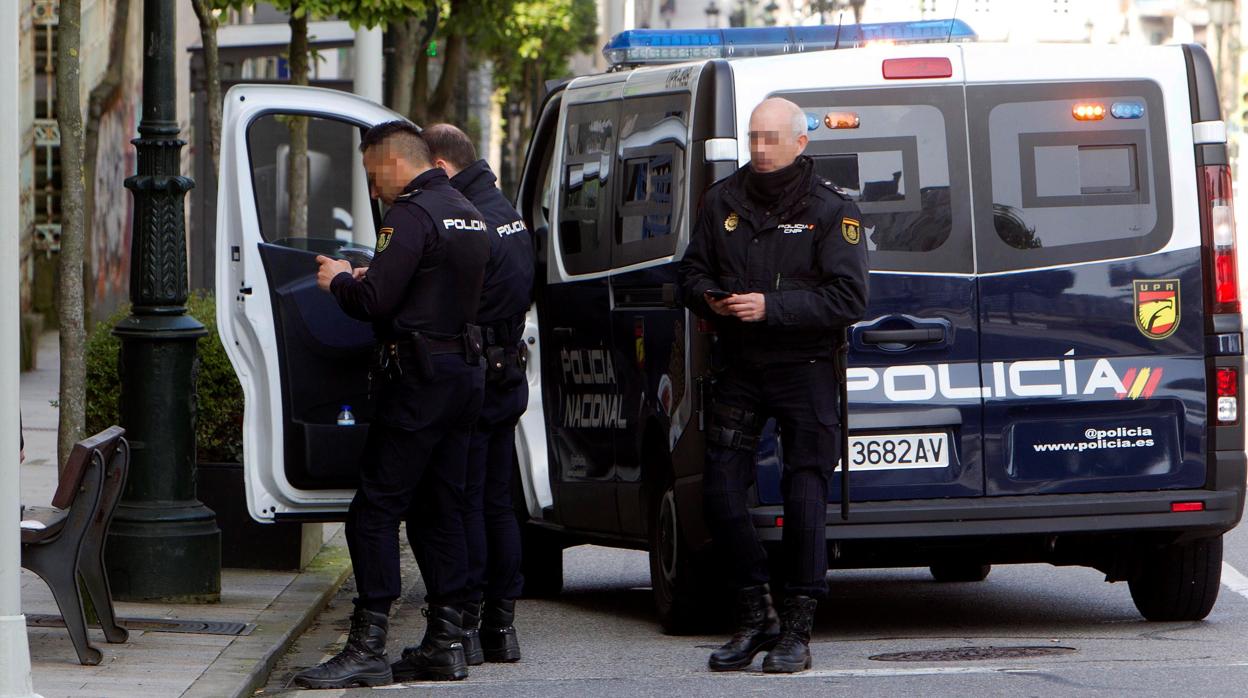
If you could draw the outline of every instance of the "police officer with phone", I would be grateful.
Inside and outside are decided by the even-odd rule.
[[[520,533],[512,498],[512,478],[516,471],[515,428],[528,403],[527,349],[522,340],[526,312],[531,304],[535,264],[532,238],[520,216],[496,185],[496,177],[485,160],[478,159],[473,143],[461,129],[449,124],[434,124],[421,132],[430,148],[434,164],[447,172],[451,182],[481,213],[487,224],[491,253],[485,276],[478,319],[484,335],[487,372],[484,404],[472,438],[468,464],[465,529],[467,537],[470,599],[463,607],[467,663],[519,661],[520,651],[514,626],[515,602],[522,590]],[[395,665],[396,679],[406,674],[399,665]]]
[[[398,541],[398,526],[406,517],[410,542],[428,592],[427,631],[419,646],[405,649],[402,657],[413,679],[461,679],[467,677],[460,605],[468,599],[467,558],[463,523],[464,491],[470,433],[481,409],[484,387],[481,333],[475,322],[490,245],[480,214],[449,183],[446,173],[433,165],[427,145],[411,123],[396,121],[376,125],[365,134],[360,145],[372,195],[389,207],[378,235],[376,254],[367,270],[352,270],[350,262],[319,256],[318,286],[332,293],[347,315],[372,323],[378,343],[378,359],[371,384],[376,409],[360,468],[360,484],[349,510],[345,528],[358,592],[346,648],[332,658],[295,676],[296,685],[313,689],[390,684],[394,678],[385,650],[390,605],[401,593]]]
[[[682,297],[689,308],[714,324],[726,356],[726,367],[715,379],[703,482],[705,513],[714,543],[727,563],[738,594],[739,625],[735,636],[708,658],[712,671],[747,669],[759,652],[768,651],[763,663],[764,672],[791,673],[810,668],[809,641],[817,600],[826,593],[827,556],[825,534],[828,479],[839,457],[838,378],[833,361],[845,327],[862,318],[867,302],[867,261],[857,206],[815,172],[813,160],[801,155],[808,141],[805,113],[790,101],[773,97],[762,102],[751,115],[749,129],[751,163],[711,187],[705,194],[680,271]],[[768,561],[748,514],[747,492],[754,479],[755,454],[761,429],[768,417],[776,418],[783,448],[784,519],[781,568],[785,571],[784,601],[779,618],[771,602]]]

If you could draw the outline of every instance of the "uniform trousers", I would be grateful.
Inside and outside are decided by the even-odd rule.
[[[749,515],[748,492],[755,480],[756,438],[767,418],[775,418],[779,429],[783,456],[782,494],[784,515],[780,567],[784,572],[784,590],[787,595],[825,596],[827,588],[826,516],[828,480],[839,458],[838,381],[831,359],[760,366],[732,365],[716,379],[707,450],[707,462],[703,478],[705,515],[717,552],[726,563],[731,581],[738,588],[770,582],[768,560]]]
[[[501,387],[498,382],[487,381],[482,412],[472,436],[468,459],[465,526],[468,546],[468,582],[471,600],[492,599],[517,599],[524,585],[521,570],[521,539],[512,492],[512,480],[516,471],[515,431],[519,419],[526,409],[528,400],[528,384],[523,382],[513,387]]]
[[[426,601],[433,605],[451,605],[467,600],[467,555],[463,522],[465,482],[471,431],[481,409],[485,371],[479,361],[469,365],[461,354],[433,356],[434,377],[427,381],[419,380],[412,365],[397,379],[380,379],[374,387],[377,397],[377,414],[370,428],[360,471],[360,485],[347,513],[346,533],[357,586],[357,604],[383,613],[402,592],[399,562],[398,531],[401,521],[408,521],[408,537],[427,589]]]

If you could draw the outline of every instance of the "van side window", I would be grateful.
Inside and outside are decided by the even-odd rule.
[[[955,163],[966,162],[964,119],[960,90],[941,87],[902,90],[854,90],[783,95],[802,106],[814,128],[808,130],[810,142],[805,153],[813,158],[818,174],[831,181],[856,202],[863,215],[863,225],[873,270],[968,272],[972,270],[969,181],[964,168]]]
[[[615,238],[616,249],[612,261],[612,266],[621,267],[674,254],[680,228],[686,219],[685,162],[689,96],[679,95],[627,99],[623,100],[619,148],[619,163],[621,179]]]
[[[972,115],[970,132],[983,134],[971,142],[976,196],[976,227],[981,271],[999,271],[1144,254],[1160,248],[1168,240],[1171,224],[1164,118],[1159,89],[1149,81],[1132,82],[994,86],[968,87],[968,110]],[[1075,112],[1083,105],[1101,118],[1078,119]]]
[[[610,245],[608,234],[611,224],[611,178],[617,134],[619,107],[618,101],[568,106],[562,179],[563,188],[558,221],[558,240],[565,270],[572,275],[605,270],[610,265]]]

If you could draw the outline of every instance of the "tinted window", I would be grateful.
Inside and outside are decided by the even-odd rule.
[[[806,152],[814,159],[818,173],[833,182],[857,203],[863,215],[863,224],[873,269],[919,271],[971,272],[970,195],[965,168],[949,164],[966,161],[964,112],[959,88],[925,87],[921,89],[863,90],[782,95],[798,103],[817,126],[807,132],[811,140]]]
[[[1152,82],[1129,82],[994,86],[980,86],[967,89],[972,132],[986,134],[972,143],[976,191],[986,193],[977,199],[975,211],[981,271],[996,271],[1128,256],[1154,251],[1164,245],[1170,233],[1169,181],[1160,93]],[[1078,121],[1073,114],[1077,105],[1101,105],[1102,119]],[[1114,113],[1131,115],[1137,118],[1115,118]]]
[[[562,177],[562,195],[558,225],[558,240],[565,269],[570,275],[605,270],[610,262],[609,223],[611,173],[617,135],[618,102],[568,106],[565,130],[565,150]]]
[[[302,247],[310,240],[351,242],[353,229],[352,186],[367,187],[364,181],[355,182],[352,174],[361,157],[353,146],[353,136],[360,134],[359,126],[329,119],[287,115],[271,114],[260,117],[249,126],[247,136],[253,186],[262,238],[267,242]],[[297,118],[307,124],[307,169],[306,226],[291,226],[289,170],[290,160],[290,124]]]
[[[688,197],[685,184],[685,159],[687,132],[688,95],[667,96],[624,99],[622,111],[619,150],[621,178],[615,241],[618,249],[611,264],[618,267],[674,254],[680,228],[686,215]]]

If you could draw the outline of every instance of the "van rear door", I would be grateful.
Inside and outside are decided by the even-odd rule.
[[[977,285],[974,281],[962,59],[956,45],[924,45],[873,51],[830,52],[751,63],[749,73],[737,70],[738,109],[746,115],[761,98],[774,94],[794,101],[807,113],[810,142],[806,153],[814,158],[818,172],[851,195],[861,209],[863,244],[869,245],[870,303],[865,318],[852,329],[849,372],[851,497],[856,501],[979,496],[983,491]],[[762,504],[780,502],[778,458],[761,458],[757,493]],[[799,86],[773,93],[777,73]],[[839,478],[832,479],[829,501],[839,501]],[[918,77],[915,71],[930,71],[937,64],[941,77]],[[827,88],[829,75],[836,75],[836,88]],[[814,59],[826,64],[812,71]],[[880,75],[893,76],[881,86]]]
[[[1186,69],[1181,46],[1126,52],[1108,47],[1037,47],[1022,63],[998,46],[966,46],[971,155],[980,300],[980,328],[986,401],[984,415],[986,493],[992,495],[1120,491],[1204,486],[1208,412],[1199,209]],[[1095,65],[1097,80],[1088,80],[1085,65]]]

